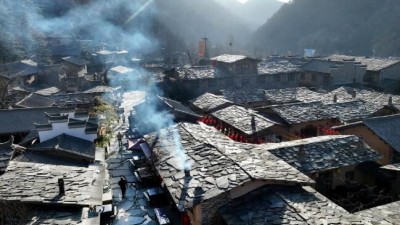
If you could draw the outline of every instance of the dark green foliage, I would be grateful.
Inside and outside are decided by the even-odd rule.
[[[317,50],[318,54],[324,54],[337,53],[361,55],[372,55],[374,49],[377,56],[400,56],[400,5],[398,1],[393,0],[295,0],[290,4],[284,5],[277,13],[255,32],[253,39],[253,46],[263,50],[268,53],[286,53],[290,51],[293,53],[302,53],[303,49],[308,48],[313,48]]]

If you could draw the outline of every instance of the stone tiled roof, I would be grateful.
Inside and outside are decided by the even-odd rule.
[[[323,104],[322,102],[318,102],[300,103],[271,106],[270,109],[281,117],[289,124],[294,124],[313,121],[332,119],[338,118],[342,121],[351,121],[360,120],[372,116],[381,106],[370,103],[367,103],[363,101],[353,101],[349,102],[337,103]]]
[[[114,91],[114,88],[107,86],[98,86],[91,88],[83,92],[84,93],[110,93]]]
[[[386,68],[396,64],[400,62],[400,60],[391,59],[377,58],[369,58],[358,56],[337,55],[332,55],[326,58],[326,59],[331,61],[340,62],[348,60],[353,60],[357,62],[361,62],[361,64],[363,64],[367,66],[367,70],[372,71],[379,71]]]
[[[176,70],[180,79],[186,79],[191,80],[200,79],[215,78],[214,68],[212,67],[206,66],[202,66],[200,67],[196,67],[184,68],[178,69]]]
[[[400,201],[396,201],[391,203],[372,208],[354,213],[364,218],[365,221],[368,221],[374,225],[400,224],[400,214],[398,213],[400,206]]]
[[[82,224],[82,209],[73,209],[61,211],[62,210],[56,210],[44,209],[40,210],[37,209],[31,212],[32,215],[30,221],[26,224],[33,225],[75,225]]]
[[[37,63],[32,61],[33,60],[23,60],[21,61],[13,62],[5,64],[6,65],[0,67],[1,72],[0,75],[10,78],[15,77],[21,77],[36,74],[38,73]]]
[[[290,187],[273,186],[269,187],[264,187],[251,192],[233,201],[230,205],[225,206],[220,209],[220,213],[228,225],[261,224],[290,224],[307,225],[334,224],[373,225],[364,220],[362,216],[351,214],[322,195],[310,187]]]
[[[72,56],[68,56],[68,57],[61,58],[64,60],[68,62],[79,66],[83,66],[89,63],[86,60],[78,58]]]
[[[222,121],[232,126],[246,134],[251,135],[256,133],[261,132],[278,124],[256,113],[256,111],[239,106],[233,105],[228,107],[227,107],[212,113],[213,116]]]
[[[20,101],[16,103],[16,106],[24,108],[46,107],[50,107],[54,105],[56,101],[50,98],[33,93],[31,93]]]
[[[101,176],[104,176],[104,168],[100,166],[96,166],[87,168],[70,166],[52,165],[36,163],[20,162],[11,161],[5,173],[0,176],[0,199],[7,201],[20,201],[26,203],[49,204],[72,205],[95,205],[102,204],[102,194],[103,182]],[[65,195],[60,197],[59,194],[58,179],[63,177],[65,186]]]
[[[328,119],[335,118],[339,115],[332,116],[331,114],[326,112],[323,108],[323,102],[311,102],[309,103],[303,103],[289,104],[273,106],[272,105],[271,109],[289,124],[293,124],[305,122],[323,120]]]
[[[398,164],[391,164],[384,166],[380,167],[383,169],[396,171],[400,171],[400,163],[396,163]]]
[[[207,113],[212,112],[216,109],[226,106],[232,105],[233,103],[228,100],[226,100],[223,96],[215,95],[210,93],[206,93],[190,101],[192,105],[204,112]]]
[[[242,55],[234,55],[225,54],[211,58],[211,60],[220,62],[229,63],[233,63],[244,59],[249,57]]]
[[[158,96],[161,101],[168,106],[171,110],[182,113],[192,116],[196,117],[200,117],[198,114],[194,112],[190,109],[184,105],[180,102],[170,99],[163,97]]]
[[[400,152],[400,115],[396,114],[398,115],[392,115],[388,116],[378,117],[366,119],[362,122],[370,129],[378,136],[382,139],[394,149],[399,152]]]
[[[323,94],[316,92],[312,91],[305,87],[295,87],[297,88],[278,89],[264,90],[265,100],[271,104],[282,104],[286,103],[303,102],[307,102],[320,101],[321,99],[321,95]]]
[[[283,184],[304,183],[312,183],[312,180],[284,162],[271,154],[267,157],[260,159],[249,151],[255,145],[246,145],[247,149],[241,148],[241,146],[231,142],[230,146],[225,146],[226,148],[217,147],[205,141],[201,136],[204,135],[211,137],[218,134],[207,133],[200,125],[181,123],[178,125],[161,130],[158,138],[153,135],[147,138],[150,146],[153,146],[153,150],[156,154],[158,159],[155,164],[157,170],[170,193],[173,199],[180,209],[189,208],[200,203],[230,190],[254,179],[261,180],[267,183],[279,183]],[[190,169],[190,177],[185,177],[184,172],[185,167]],[[174,137],[180,137],[180,140],[174,140]]]
[[[306,139],[267,145],[269,152],[282,159],[302,172],[307,173],[319,172],[357,164],[368,161],[377,161],[381,155],[372,149],[356,136],[342,135],[336,135],[334,136],[323,136]]]
[[[298,66],[293,64],[286,60],[278,60],[280,61],[272,60],[268,60],[266,61],[262,61],[258,66],[258,74],[269,74],[286,73],[290,73],[301,72],[301,70]]]
[[[60,89],[56,87],[48,87],[50,88],[41,89],[36,91],[35,93],[43,96],[49,96],[60,92]]]
[[[115,72],[121,74],[123,74],[133,72],[133,69],[131,68],[126,67],[122,66],[117,66],[112,68],[111,67],[110,71]]]
[[[249,102],[263,102],[265,101],[264,90],[260,89],[224,89],[226,90],[221,90],[222,95],[228,100],[238,104],[245,104]]]
[[[76,155],[89,160],[94,160],[95,156],[95,143],[79,138],[64,134],[58,136],[38,144],[36,144],[28,149],[39,151],[43,151],[51,153],[54,151],[56,152],[58,151],[65,152],[71,154]]]

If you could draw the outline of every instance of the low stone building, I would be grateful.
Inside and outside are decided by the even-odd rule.
[[[268,184],[299,185],[313,183],[310,179],[295,169],[266,151],[261,157],[250,152],[253,145],[237,145],[227,138],[217,134],[226,145],[219,145],[223,143],[212,145],[213,139],[203,139],[202,135],[210,136],[198,125],[184,123],[159,131],[159,137],[155,134],[147,137],[148,144],[152,147],[152,151],[155,158],[155,168],[162,179],[162,183],[166,187],[179,211],[189,216],[192,224],[219,224],[222,218],[218,214],[218,208],[243,195],[255,189]],[[181,137],[176,141],[174,137]]]
[[[232,55],[224,54],[210,59],[215,68],[215,73],[216,77],[225,77],[241,75],[258,75],[258,64],[260,60],[248,57],[241,55]]]
[[[338,126],[333,128],[343,134],[357,135],[363,138],[367,144],[383,155],[382,159],[379,162],[380,164],[385,165],[393,163],[400,162],[400,141],[399,143],[400,137],[399,135],[400,131],[400,115],[392,115],[388,116],[369,118],[359,122],[347,124],[342,126]]]

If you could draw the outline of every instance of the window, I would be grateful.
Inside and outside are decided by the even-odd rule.
[[[288,81],[291,82],[295,81],[296,75],[297,74],[288,74]]]
[[[280,82],[281,80],[281,75],[280,74],[277,74],[273,75],[273,80],[276,82]]]
[[[301,80],[305,80],[305,74],[301,74]]]
[[[315,81],[313,82],[317,81],[317,75],[316,74],[312,74],[312,81]]]

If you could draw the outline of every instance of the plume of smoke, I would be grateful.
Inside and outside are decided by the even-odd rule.
[[[145,34],[145,30],[151,26],[151,17],[155,12],[154,7],[150,7],[152,0],[144,1],[118,0],[103,0],[79,1],[70,0],[60,1],[39,0],[35,1],[31,0],[22,1],[8,0],[2,0],[0,3],[0,19],[1,31],[0,41],[3,46],[10,46],[15,47],[16,42],[21,43],[23,48],[31,52],[37,49],[37,36],[49,36],[68,35],[83,38],[88,38],[96,42],[112,43],[132,51],[148,51],[153,50],[158,43],[155,39]],[[10,52],[15,51],[15,49],[8,49]]]

